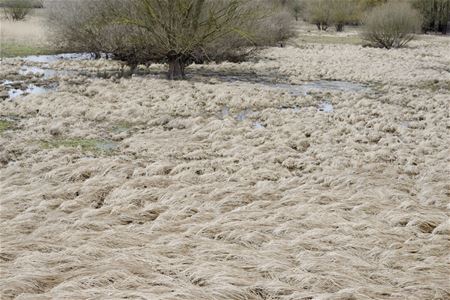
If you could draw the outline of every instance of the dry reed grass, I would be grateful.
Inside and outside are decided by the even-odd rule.
[[[277,72],[292,82],[328,78],[379,84],[370,91],[359,93],[330,92],[297,97],[255,85],[197,81],[177,82],[141,77],[117,80],[86,80],[80,85],[73,85],[74,79],[62,79],[59,90],[45,95],[31,95],[12,101],[0,102],[0,114],[20,116],[13,129],[0,135],[1,244],[0,261],[2,299],[376,299],[449,299],[450,200],[449,167],[449,89],[422,89],[418,84],[430,81],[450,82],[448,40],[434,38],[413,43],[410,49],[387,51],[344,45],[302,45],[303,49],[292,48],[272,48],[262,53],[260,62],[200,67],[210,71]],[[108,154],[71,147],[43,148],[38,141],[56,139],[109,139],[119,143],[118,153]],[[249,107],[258,113],[241,123],[228,116],[222,120],[216,116],[227,105],[233,114]],[[60,68],[109,68],[109,61],[59,63]],[[22,63],[7,59],[1,75],[14,73]],[[316,106],[324,99],[334,104],[334,113],[318,112]],[[265,129],[253,129],[252,122],[257,118],[265,125]],[[299,106],[301,111],[277,110],[281,106]]]

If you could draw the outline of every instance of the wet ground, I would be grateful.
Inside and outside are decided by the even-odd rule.
[[[23,64],[17,73],[27,79],[21,80],[10,80],[6,79],[1,83],[4,91],[0,96],[5,100],[15,100],[22,96],[30,94],[42,94],[50,92],[58,88],[58,81],[60,77],[74,76],[101,77],[123,76],[123,70],[119,70],[102,74],[95,74],[87,72],[82,73],[78,71],[56,69],[52,64],[62,61],[72,61],[93,60],[94,58],[90,53],[66,53],[68,54],[30,56],[22,58]],[[200,78],[204,79],[213,78],[222,82],[226,82],[233,85],[246,84],[250,83],[255,85],[255,87],[285,92],[294,97],[305,96],[311,93],[318,92],[348,92],[355,93],[367,91],[369,88],[362,84],[344,81],[321,80],[308,82],[296,83],[288,83],[278,82],[277,78],[271,77],[263,77],[255,75],[251,76],[247,74],[242,75],[236,74],[232,75],[210,74],[196,74],[191,76],[196,79]],[[228,106],[224,106],[218,114],[219,119],[230,117],[238,121],[243,121],[256,114],[250,109],[243,110],[232,114]],[[318,111],[326,113],[332,113],[334,109],[332,104],[324,99],[317,107]],[[290,110],[295,113],[300,111],[301,107],[279,107],[278,110]],[[254,129],[262,129],[266,127],[258,120],[254,120],[253,125]],[[160,77],[165,75],[158,73],[144,74],[138,73],[141,75]]]

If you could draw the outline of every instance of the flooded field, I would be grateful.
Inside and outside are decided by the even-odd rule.
[[[104,58],[95,61],[89,54],[66,54],[3,59],[0,71],[0,195],[1,215],[0,287],[2,299],[415,299],[450,299],[449,267],[450,203],[449,165],[450,123],[450,42],[448,38],[429,37],[411,43],[410,48],[389,51],[348,44],[304,44],[300,47],[268,48],[250,62],[195,65],[188,67],[189,80],[173,82],[163,79],[164,65],[142,66],[134,76],[123,76],[125,68],[121,63]]]

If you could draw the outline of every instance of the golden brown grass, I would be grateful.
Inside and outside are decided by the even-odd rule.
[[[377,81],[377,89],[358,92],[320,92],[294,97],[277,89],[245,82],[226,83],[217,79],[170,82],[150,77],[111,79],[61,78],[58,90],[42,95],[31,95],[0,103],[1,115],[15,115],[15,130],[5,130],[0,136],[0,240],[0,288],[3,299],[371,299],[449,299],[450,200],[449,187],[449,91],[437,83],[434,89],[422,88],[431,81],[446,82],[450,81],[448,43],[445,39],[432,38],[411,43],[411,48],[387,51],[351,45],[308,44],[303,47],[272,48],[262,52],[258,62],[190,67],[190,72],[265,74],[277,73],[280,79],[297,83],[325,78],[361,82],[370,86]],[[84,62],[59,62],[54,67],[76,70],[117,68],[114,63],[101,60]],[[91,142],[106,140],[119,144],[115,152],[106,154],[94,150]],[[23,62],[4,60],[0,75],[4,78],[13,77]],[[334,113],[320,112],[317,108],[323,100],[334,104]],[[245,120],[237,122],[236,115],[248,108],[256,112]],[[230,116],[218,117],[225,105],[230,109]],[[254,128],[257,120],[266,128]]]

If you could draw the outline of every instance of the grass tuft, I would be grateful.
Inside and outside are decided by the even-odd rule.
[[[4,120],[0,120],[0,133],[2,133],[7,130],[12,129],[14,127],[14,123],[10,121]]]
[[[41,145],[44,149],[48,149],[64,147],[69,148],[80,148],[83,152],[106,153],[110,154],[114,152],[118,148],[117,144],[111,141],[107,140],[91,139],[74,138],[70,139],[57,139],[41,141]]]

